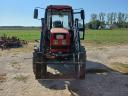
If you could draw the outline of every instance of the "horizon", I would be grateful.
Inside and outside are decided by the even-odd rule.
[[[15,1],[17,0],[3,0],[5,1],[1,1],[0,6],[0,13],[3,13],[0,16],[0,26],[41,26],[41,22],[33,19],[33,11],[35,7],[42,7],[46,8],[47,5],[69,5],[73,7],[73,9],[79,8],[83,8],[85,11],[86,20],[85,18],[86,24],[90,19],[90,15],[93,13],[97,13],[97,14],[101,12],[107,13],[114,12],[119,12],[128,13],[128,6],[127,8],[128,1],[124,0],[118,0],[118,2],[117,2],[114,0],[106,0],[108,1],[98,0],[93,1],[89,0],[82,1],[76,0],[77,1],[71,0],[66,1],[54,0],[50,1],[50,0],[45,1],[43,0],[34,1],[28,0],[27,1],[23,0]],[[42,11],[42,16],[44,12],[45,11]],[[41,12],[40,13],[41,15]]]

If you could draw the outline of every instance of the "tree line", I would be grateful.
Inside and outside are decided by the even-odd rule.
[[[124,13],[120,12],[118,13],[114,12],[108,13],[107,14],[102,12],[98,14],[95,13],[91,14],[91,16],[90,20],[86,25],[87,28],[94,29],[98,29],[113,28],[128,28],[128,13]]]

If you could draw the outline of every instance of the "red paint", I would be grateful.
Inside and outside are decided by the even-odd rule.
[[[59,48],[54,49],[50,49],[51,52],[56,52],[54,53],[59,52],[67,52],[65,53],[69,52],[70,46],[70,35],[67,29],[61,28],[52,28],[51,31],[50,41],[50,45],[51,47],[54,46],[58,47],[65,46],[62,44],[62,40],[66,40],[66,46],[68,46],[64,49],[65,48],[57,49]],[[63,33],[61,34],[66,34],[66,38],[64,39],[56,39],[55,36],[57,33],[61,33],[59,34]],[[59,40],[58,41],[58,44],[54,44],[54,40]]]

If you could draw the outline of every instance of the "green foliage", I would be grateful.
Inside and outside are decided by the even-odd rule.
[[[104,22],[102,22],[98,20],[95,20],[88,23],[88,28],[93,29],[99,29],[99,27],[103,27],[105,25]]]
[[[89,23],[86,25],[89,25],[85,27],[88,27],[90,29],[98,29],[99,27],[103,29],[107,28],[105,27],[108,26],[113,29],[114,28],[128,28],[128,13],[124,13],[120,12],[119,13],[113,12],[105,14],[105,13],[102,12],[97,14],[93,13],[92,12],[91,17]]]

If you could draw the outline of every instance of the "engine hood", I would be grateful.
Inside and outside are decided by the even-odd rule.
[[[69,33],[69,31],[67,29],[63,28],[53,28],[49,31],[51,31],[51,33]]]

